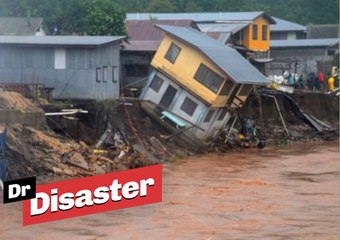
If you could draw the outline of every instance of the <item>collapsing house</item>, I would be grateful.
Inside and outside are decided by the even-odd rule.
[[[267,79],[253,66],[235,50],[195,30],[189,28],[160,25],[155,26],[163,30],[166,34],[151,63],[153,70],[140,96],[142,108],[154,118],[159,120],[166,127],[195,149],[207,146],[217,138],[228,122],[234,109],[242,106],[254,85],[267,85]]]

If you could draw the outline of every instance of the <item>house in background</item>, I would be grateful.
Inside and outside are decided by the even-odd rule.
[[[137,89],[136,95],[138,95],[143,87],[151,71],[150,63],[162,40],[165,34],[164,32],[154,27],[155,24],[190,27],[198,29],[192,20],[152,20],[126,20],[125,25],[127,29],[129,39],[127,43],[125,43],[121,53],[121,62],[122,72],[123,86],[130,86],[132,87],[127,89]]]
[[[247,98],[253,86],[259,84],[267,84],[267,79],[253,66],[235,50],[191,28],[157,25],[157,27],[166,33],[151,63],[153,70],[141,95],[142,107],[155,119],[161,118],[165,121],[164,125],[172,131],[182,131],[181,135],[182,139],[192,146],[198,148],[206,145],[218,137],[230,118],[233,109],[241,107]]]
[[[289,40],[302,39],[306,39],[306,35],[307,27],[296,23],[285,20],[279,18],[273,17],[274,21],[275,20],[276,24],[272,25],[270,31],[270,39],[273,40]]]
[[[310,39],[316,39],[335,38],[339,38],[339,24],[322,24],[318,25],[311,24],[307,25],[307,38]]]
[[[283,71],[287,70],[288,72],[302,74],[306,77],[308,73],[312,72],[316,73],[321,70],[325,74],[331,72],[332,62],[335,56],[339,51],[339,38],[332,39],[310,39],[288,40],[279,40],[271,41],[271,57],[275,60],[270,65],[267,71],[272,75],[281,75]]]
[[[0,17],[0,35],[15,36],[45,36],[48,34],[48,30],[44,23],[43,22],[43,18],[33,17]]]
[[[144,14],[134,13],[127,14],[127,19],[131,19],[139,20],[153,18],[160,20],[183,20],[188,19],[194,21],[202,32],[238,50],[245,58],[250,59],[255,66],[262,72],[264,73],[265,69],[265,63],[272,61],[269,59],[270,37],[270,25],[275,23],[274,19],[264,12],[258,11],[260,12],[230,12],[208,13],[142,13]]]
[[[2,86],[11,85],[26,86],[42,84],[41,88],[47,88],[54,89],[53,93],[53,97],[59,99],[88,99],[101,100],[115,98],[119,98],[120,88],[120,42],[126,37],[116,36],[43,36],[39,37],[35,36],[0,36],[0,83]]]

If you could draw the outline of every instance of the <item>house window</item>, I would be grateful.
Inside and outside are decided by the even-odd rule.
[[[63,48],[56,48],[54,51],[54,68],[57,69],[66,69],[66,50]]]
[[[248,95],[252,89],[253,86],[250,84],[246,84],[244,85],[243,85],[238,95],[241,96],[248,96]]]
[[[117,82],[118,78],[117,80],[116,75],[117,66],[112,66],[112,82]]]
[[[229,95],[234,85],[235,84],[231,81],[227,80],[224,85],[220,93],[220,95],[225,96]]]
[[[181,107],[179,108],[190,116],[192,116],[196,109],[198,105],[198,104],[194,102],[194,101],[187,97],[186,97]]]
[[[172,63],[174,63],[178,56],[181,49],[176,45],[173,43],[172,43],[165,56],[166,59]]]
[[[213,71],[203,64],[200,64],[200,65],[194,77],[195,81],[196,80],[215,93],[217,93],[221,86],[223,82],[223,78],[217,74]]]
[[[267,25],[263,25],[262,28],[262,40],[267,40]]]
[[[147,77],[148,75],[148,66],[146,65],[127,65],[125,66],[126,72],[126,76],[129,77]]]
[[[214,111],[215,110],[209,110],[209,111],[205,118],[203,122],[205,123],[210,122],[211,119],[213,115]]]
[[[218,122],[219,121],[223,120],[226,115],[227,111],[226,109],[222,109],[222,110],[218,118]]]
[[[150,88],[154,90],[154,91],[158,93],[158,92],[164,81],[164,80],[159,77],[156,75],[152,81],[150,85]]]
[[[330,56],[334,56],[335,54],[335,50],[331,49],[328,49],[327,51],[327,55]]]
[[[108,68],[109,67],[105,66],[103,68],[102,74],[103,72],[103,79],[102,77],[103,82],[107,82],[108,74]]]
[[[252,34],[253,32],[252,38],[253,40],[257,40],[258,36],[257,38],[258,34],[258,25],[257,24],[253,24],[252,29]]]
[[[100,78],[102,78],[101,69],[102,68],[98,67],[96,69],[96,80],[97,82],[101,82],[102,79]]]

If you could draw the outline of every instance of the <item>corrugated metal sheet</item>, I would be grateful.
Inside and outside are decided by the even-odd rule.
[[[123,49],[127,51],[147,51],[156,52],[160,44],[160,41],[137,41],[129,40],[129,43],[124,44],[124,48]]]
[[[30,18],[30,20],[31,24],[29,26],[28,19],[25,17],[0,17],[0,35],[29,35],[34,36],[39,29],[42,24],[43,20],[43,18]]]
[[[199,32],[192,29],[181,27],[165,26],[156,25],[161,29],[178,39],[188,44],[202,52],[206,56],[216,65],[228,76],[237,83],[254,84],[267,84],[268,80],[252,65],[236,51],[236,50],[226,46],[222,43],[213,39],[210,37],[206,36]]]
[[[190,19],[196,22],[219,21],[252,21],[258,17],[262,15],[270,21],[270,23],[275,24],[275,20],[264,12],[260,11],[256,12],[210,12],[200,13],[127,13],[127,20],[145,20],[153,18],[160,20],[169,20]]]
[[[0,36],[0,44],[6,44],[29,45],[51,45],[68,46],[68,45],[72,46],[76,45],[81,46],[98,46],[106,44],[117,41],[120,41],[126,37],[122,36]]]
[[[299,48],[308,47],[322,47],[333,46],[340,43],[338,38],[336,39],[307,39],[287,40],[272,40],[270,43],[270,47],[273,48],[278,48],[297,47],[301,47]]]
[[[296,23],[295,23],[278,18],[274,17],[272,17],[276,22],[276,24],[275,24],[270,27],[270,31],[272,32],[279,31],[306,31],[307,27]]]
[[[249,23],[198,23],[197,25],[202,32],[226,32],[235,33],[239,31],[249,25]]]
[[[307,30],[307,38],[317,39],[324,38],[338,38],[339,36],[339,24],[323,24],[321,25],[308,25]]]
[[[198,29],[197,25],[191,20],[126,20],[125,25],[127,29],[129,38],[130,38],[129,43],[125,45],[124,49],[128,51],[156,51],[158,48],[162,39],[165,37],[165,33],[159,29],[154,27],[155,24],[168,25],[179,26],[192,27]]]
[[[162,40],[164,36],[164,32],[154,27],[155,24],[167,25],[178,26],[192,27],[194,24],[192,20],[125,20],[125,25],[127,29],[128,35],[132,40],[136,40],[141,41],[141,40],[152,41],[160,41]]]

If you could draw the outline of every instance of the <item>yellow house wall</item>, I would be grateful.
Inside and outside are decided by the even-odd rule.
[[[192,92],[195,95],[214,107],[223,107],[227,100],[228,96],[218,96],[218,93],[216,94],[194,79],[194,76],[201,63],[205,64],[209,68],[217,73],[225,79],[227,78],[224,73],[218,68],[212,64],[210,60],[205,58],[201,53],[194,49],[167,35],[166,36],[161,43],[151,63],[152,66],[157,69],[160,69],[177,81],[180,85],[184,86],[187,90]],[[182,49],[181,50],[174,64],[167,60],[165,56],[172,42]]]
[[[255,21],[246,28],[243,33],[244,38],[243,39],[243,45],[247,48],[254,51],[268,51],[270,46],[270,24],[265,18],[261,17],[257,18]],[[253,24],[257,24],[258,28],[258,35],[257,40],[253,40],[252,35],[253,37]],[[262,27],[263,25],[267,25],[267,40],[262,40]]]

